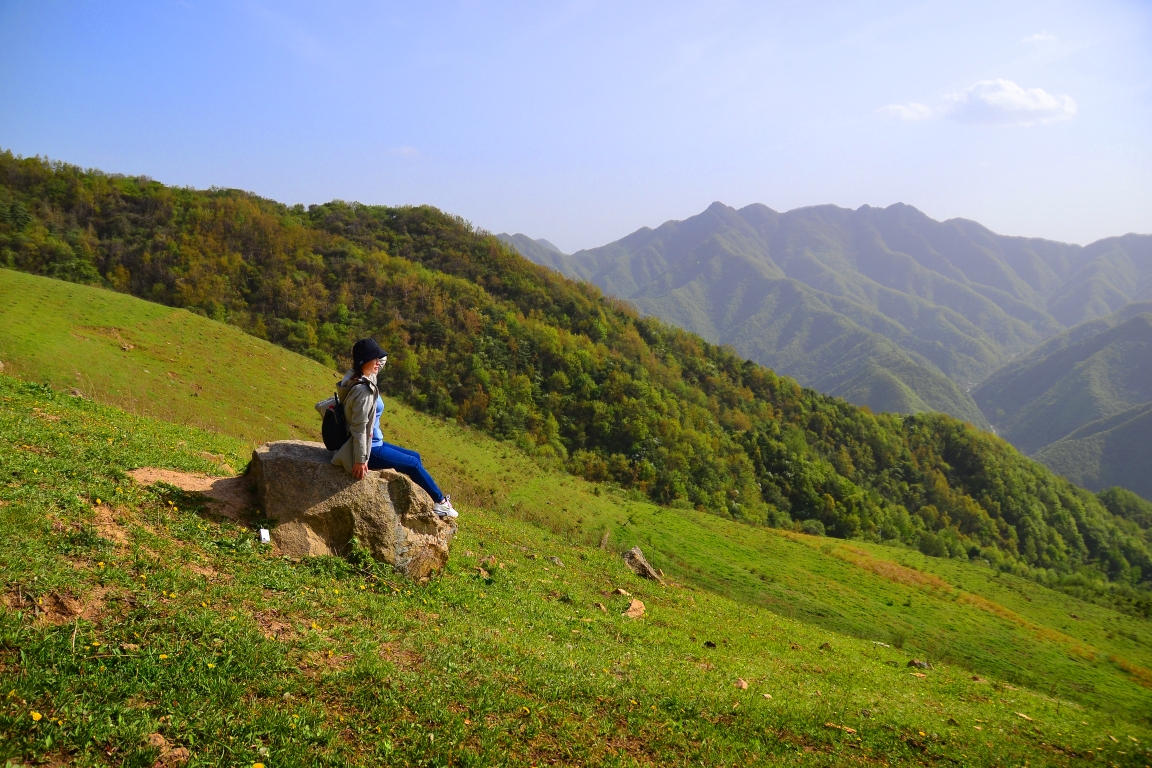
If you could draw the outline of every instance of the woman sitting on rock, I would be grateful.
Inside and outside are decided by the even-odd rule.
[[[337,386],[337,393],[343,406],[350,437],[336,453],[331,462],[347,468],[357,480],[362,479],[368,470],[394,469],[406,475],[427,492],[434,502],[434,511],[439,517],[456,518],[458,514],[451,504],[450,498],[441,491],[424,467],[417,452],[384,442],[380,419],[384,406],[378,387],[377,376],[387,362],[387,353],[371,338],[358,340],[352,348],[353,366]]]

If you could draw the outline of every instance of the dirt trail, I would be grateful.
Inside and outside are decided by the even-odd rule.
[[[248,510],[254,506],[254,499],[251,493],[250,484],[246,476],[222,478],[158,468],[145,467],[129,471],[127,474],[142,485],[150,485],[161,482],[174,486],[186,491],[201,493],[211,500],[210,509],[213,513],[235,520],[243,517]]]

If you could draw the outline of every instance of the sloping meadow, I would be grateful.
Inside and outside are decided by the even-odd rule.
[[[843,538],[905,542],[933,555],[977,558],[1046,579],[1109,580],[1134,587],[1152,580],[1152,556],[1146,534],[1119,526],[1099,501],[1019,455],[1000,440],[947,417],[877,415],[798,386],[796,382],[602,297],[597,290],[529,264],[488,234],[436,209],[375,207],[341,203],[290,208],[237,191],[173,189],[143,178],[118,177],[0,153],[0,181],[9,214],[0,224],[0,254],[13,268],[108,286],[225,321],[330,365],[358,336],[374,334],[392,353],[384,388],[421,411],[458,420],[516,445],[539,461],[593,481],[610,481],[662,505],[705,511],[750,523],[821,530]]]
[[[96,765],[208,764],[329,765],[421,764],[520,765],[544,763],[614,765],[785,761],[815,765],[867,762],[1074,763],[1091,756],[1139,765],[1152,732],[1129,707],[1100,709],[944,664],[909,668],[909,653],[878,642],[855,639],[688,586],[639,581],[612,552],[580,545],[476,503],[464,506],[460,535],[446,574],[418,585],[357,556],[289,561],[258,545],[249,525],[213,518],[202,499],[165,486],[139,487],[124,472],[140,465],[218,473],[221,459],[241,467],[249,446],[232,438],[134,416],[38,385],[0,376],[0,532],[13,545],[0,550],[5,609],[0,614],[0,675],[6,695],[0,714],[0,759]],[[824,553],[804,540],[794,544],[841,563],[869,557],[857,551]],[[638,620],[621,616],[635,598],[646,606]],[[852,566],[864,574],[875,567],[863,560]],[[699,520],[741,529],[716,517]]]

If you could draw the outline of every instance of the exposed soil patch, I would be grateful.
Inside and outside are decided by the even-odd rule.
[[[213,567],[209,565],[202,565],[193,563],[185,566],[190,571],[205,578],[210,581],[215,581],[220,579],[229,580],[232,578],[232,574],[222,574]]]
[[[159,750],[159,756],[153,764],[153,768],[159,768],[163,766],[173,766],[185,764],[190,759],[190,753],[187,748],[179,747],[174,748],[160,733],[153,733],[146,737],[145,742],[148,746]]]
[[[261,633],[268,639],[277,640],[288,640],[295,636],[292,625],[280,614],[275,610],[271,609],[254,613],[253,617],[259,625]]]
[[[129,471],[127,474],[144,486],[162,482],[187,491],[200,493],[210,499],[210,512],[235,520],[242,518],[253,505],[249,482],[246,476],[222,478],[158,468],[145,467]]]
[[[402,648],[397,644],[392,642],[382,643],[379,649],[379,653],[381,658],[394,664],[399,668],[405,670],[413,668],[423,663],[423,657],[418,653],[409,649]]]
[[[65,624],[77,618],[94,621],[102,614],[108,588],[97,587],[87,596],[83,602],[68,594],[54,592],[37,598],[17,592],[7,592],[3,598],[4,605],[10,610],[31,610],[37,621],[53,625]]]
[[[101,504],[94,508],[95,515],[93,525],[100,536],[118,546],[127,546],[130,542],[128,534],[123,525],[117,519],[114,511],[109,505]]]

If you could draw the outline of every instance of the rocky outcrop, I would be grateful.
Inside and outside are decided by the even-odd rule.
[[[290,440],[265,444],[255,449],[250,469],[252,480],[266,517],[277,522],[271,532],[273,544],[288,556],[345,555],[354,536],[376,559],[390,563],[400,572],[419,580],[444,567],[457,525],[434,515],[431,497],[406,476],[392,470],[371,471],[358,482],[346,470],[330,463],[332,454],[320,443]]]
[[[623,555],[624,561],[638,576],[655,581],[663,585],[664,584],[663,573],[652,567],[648,562],[639,546],[635,546]]]

